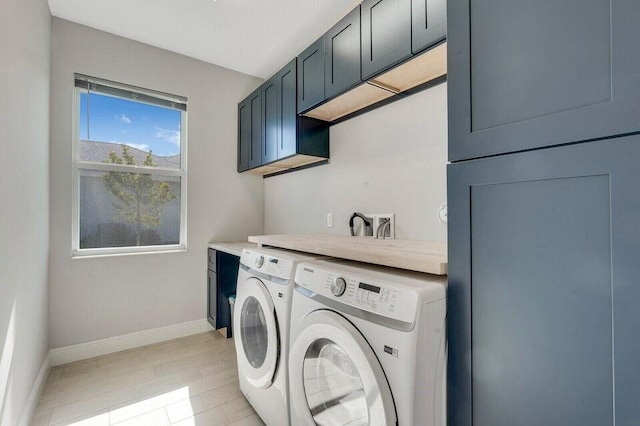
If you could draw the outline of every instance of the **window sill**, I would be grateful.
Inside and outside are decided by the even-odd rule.
[[[188,251],[186,245],[159,246],[153,246],[130,248],[132,247],[115,248],[111,249],[107,248],[103,249],[79,249],[73,250],[71,258],[74,259],[90,259],[108,257],[112,257],[138,255],[161,254],[180,253],[184,253]]]

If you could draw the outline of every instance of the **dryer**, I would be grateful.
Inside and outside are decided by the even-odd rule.
[[[406,425],[445,426],[445,400],[446,360],[446,279],[442,277],[344,261],[304,262],[297,267],[292,305],[289,362],[291,420],[294,425]]]
[[[287,362],[289,341],[290,305],[293,290],[293,278],[298,262],[314,260],[319,257],[290,251],[260,248],[244,249],[241,256],[237,284],[233,324],[240,388],[257,413],[268,426],[289,425],[288,368]]]

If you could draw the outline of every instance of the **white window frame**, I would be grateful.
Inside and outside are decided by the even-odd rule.
[[[80,95],[88,90],[78,87],[74,87],[73,115],[72,174],[72,186],[73,190],[72,199],[72,258],[80,258],[153,253],[182,252],[187,251],[187,110],[181,111],[180,144],[180,169],[173,169],[161,167],[134,166],[106,163],[87,162],[79,160],[80,144],[79,126],[80,122]],[[117,247],[94,248],[80,249],[80,174],[82,170],[111,171],[149,174],[154,176],[180,177],[180,235],[178,244]],[[186,105],[186,98],[172,97],[171,95],[91,77],[77,75],[91,81],[96,81],[101,84],[163,99],[178,99]],[[107,96],[112,96],[98,91],[96,93]],[[138,102],[146,103],[136,99],[131,100]]]

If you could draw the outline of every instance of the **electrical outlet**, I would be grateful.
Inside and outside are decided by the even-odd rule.
[[[373,231],[374,237],[381,238],[386,238],[395,239],[395,214],[374,214],[374,224]],[[387,220],[391,223],[383,227],[380,226]]]

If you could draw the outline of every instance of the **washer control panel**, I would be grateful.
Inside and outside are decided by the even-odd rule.
[[[326,270],[315,265],[301,264],[298,268],[296,275],[296,283],[301,286],[313,292],[356,308],[406,322],[414,322],[416,313],[418,300],[417,294],[409,287],[359,274]]]
[[[258,271],[268,275],[287,280],[291,278],[293,274],[293,263],[291,260],[261,253],[246,249],[242,251],[241,263],[246,266],[255,271]]]

